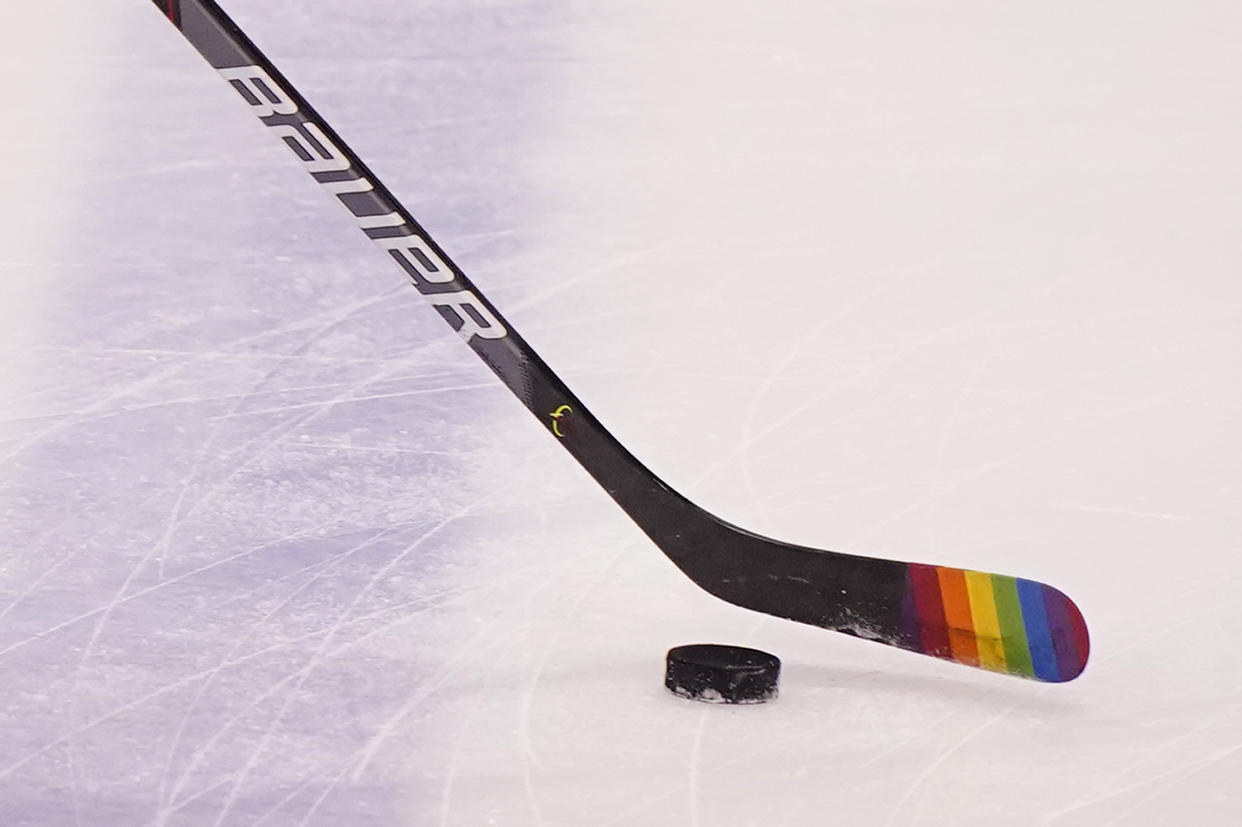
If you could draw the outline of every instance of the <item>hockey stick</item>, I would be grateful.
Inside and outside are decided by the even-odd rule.
[[[796,546],[756,535],[716,518],[671,489],[647,469],[610,434],[503,318],[410,214],[213,0],[152,0],[159,9],[229,83],[267,127],[285,142],[310,174],[345,206],[361,229],[403,269],[415,287],[651,539],[694,582],[712,594],[738,606],[981,668],[1052,682],[1068,681],[1082,672],[1090,650],[1087,629],[1075,604],[1059,590],[1035,581],[959,569],[885,560]]]

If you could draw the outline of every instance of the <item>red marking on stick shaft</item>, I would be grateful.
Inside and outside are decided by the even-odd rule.
[[[952,650],[937,571],[934,566],[911,564],[909,568],[910,582],[913,589],[921,636],[921,642],[924,653],[944,658],[952,658]]]

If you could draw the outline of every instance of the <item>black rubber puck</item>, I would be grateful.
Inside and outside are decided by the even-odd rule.
[[[729,704],[750,704],[761,703],[774,699],[778,693],[780,662],[776,656],[755,649],[715,644],[697,644],[676,647],[668,651],[666,662],[665,686],[678,696],[706,702]]]

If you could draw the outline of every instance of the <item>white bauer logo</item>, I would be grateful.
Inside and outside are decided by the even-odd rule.
[[[317,181],[347,208],[361,229],[400,228],[402,234],[371,239],[401,264],[415,287],[437,307],[446,309],[461,324],[453,326],[468,343],[476,336],[485,339],[498,339],[507,336],[507,329],[472,291],[444,292],[424,289],[424,285],[441,285],[453,282],[456,276],[453,270],[397,211],[382,215],[359,215],[343,196],[375,191],[373,183],[355,171],[355,177],[344,180]],[[308,119],[286,92],[259,66],[243,66],[218,70],[256,114],[289,148],[310,174],[353,171],[349,160],[328,138],[320,125]],[[267,119],[279,116],[299,116],[298,120],[267,124]]]

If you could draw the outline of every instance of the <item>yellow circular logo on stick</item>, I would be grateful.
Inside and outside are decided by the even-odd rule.
[[[568,405],[562,405],[550,414],[552,421],[552,432],[559,438],[565,438],[565,434],[561,429],[561,420],[567,415],[572,413],[572,408]]]

